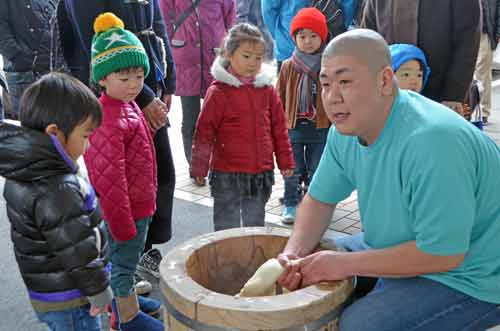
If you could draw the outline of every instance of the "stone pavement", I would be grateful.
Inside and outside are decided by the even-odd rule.
[[[182,199],[210,207],[214,206],[210,194],[208,185],[204,187],[195,186],[189,176],[189,172],[188,165],[185,159],[183,151],[181,128],[182,114],[179,98],[174,96],[172,110],[169,116],[172,126],[169,132],[175,165],[177,182],[176,183],[175,198]],[[361,231],[361,226],[356,191],[350,197],[338,204],[330,225],[325,237],[331,239],[348,234],[354,234]],[[278,199],[283,196],[284,190],[284,185],[282,177],[277,169],[275,172],[275,184],[269,201],[266,206],[266,223],[272,225],[286,227],[292,227],[281,223],[280,216],[283,208]],[[485,127],[485,132],[492,137],[500,146],[500,89],[494,89],[493,98],[494,109],[490,118],[490,124]],[[275,73],[275,66],[271,65],[264,65],[264,70],[272,74]]]

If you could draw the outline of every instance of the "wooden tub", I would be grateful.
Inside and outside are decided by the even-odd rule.
[[[290,229],[258,227],[232,229],[212,233],[195,238],[181,245],[165,256],[160,265],[160,284],[166,308],[164,318],[166,330],[174,331],[197,330],[215,331],[240,330],[278,330],[283,331],[306,330],[336,330],[336,322],[345,302],[353,291],[352,280],[321,283],[291,292],[274,296],[247,298],[234,297],[259,266],[269,259],[277,256],[283,249],[290,235]],[[334,249],[322,244],[323,249]]]

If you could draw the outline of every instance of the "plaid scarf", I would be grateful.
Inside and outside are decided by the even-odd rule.
[[[295,48],[291,59],[293,66],[300,74],[297,94],[299,97],[299,102],[298,117],[313,119],[315,116],[316,111],[315,104],[315,97],[313,100],[313,94],[317,95],[317,88],[316,83],[321,64],[321,52],[313,54],[307,54]],[[313,90],[313,83],[316,87],[316,91]]]

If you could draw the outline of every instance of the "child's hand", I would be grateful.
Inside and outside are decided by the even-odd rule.
[[[107,312],[106,306],[101,308],[95,306],[91,306],[90,311],[89,310],[90,315],[94,317],[100,314]]]
[[[205,183],[205,178],[203,177],[195,177],[194,180],[196,185],[199,186],[205,186],[206,182]]]
[[[281,173],[283,177],[287,178],[292,176],[294,171],[293,169],[283,169],[285,170],[280,170]]]

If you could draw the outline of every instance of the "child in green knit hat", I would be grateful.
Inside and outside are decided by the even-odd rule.
[[[95,35],[92,42],[91,61],[91,79],[103,89],[100,99],[103,109],[102,125],[89,138],[89,147],[84,156],[90,178],[99,196],[102,209],[110,237],[111,285],[115,299],[113,303],[113,314],[118,317],[119,328],[124,331],[145,330],[155,331],[164,329],[161,322],[144,313],[157,313],[161,307],[158,301],[144,298],[138,299],[134,286],[134,274],[146,241],[148,229],[156,208],[157,174],[153,137],[155,133],[149,127],[142,112],[134,101],[142,89],[150,69],[147,55],[139,39],[131,32],[125,29],[122,21],[112,13],[106,13],[97,17],[94,24]]]

